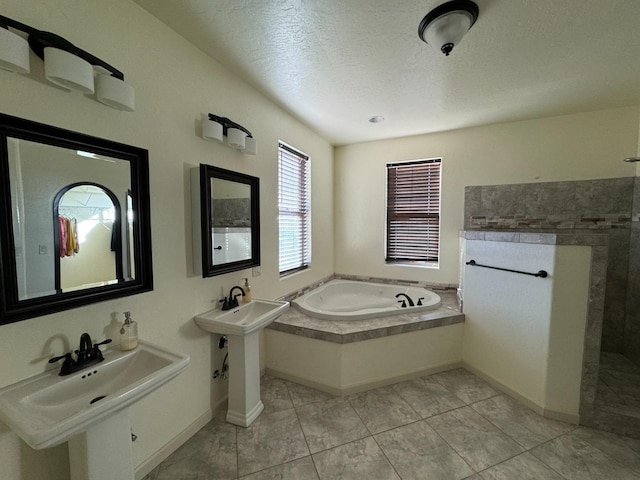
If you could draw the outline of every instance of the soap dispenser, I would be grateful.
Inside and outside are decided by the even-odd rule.
[[[138,344],[138,340],[137,323],[131,319],[131,312],[124,312],[125,318],[124,323],[120,331],[120,345],[122,350],[131,350],[135,348]]]
[[[243,289],[245,294],[242,298],[243,303],[248,303],[252,301],[251,292],[251,288],[248,282],[248,278],[244,278],[245,283],[244,284]]]

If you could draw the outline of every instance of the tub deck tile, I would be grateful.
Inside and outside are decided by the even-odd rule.
[[[267,328],[287,333],[330,342],[342,344],[367,340],[443,326],[455,324],[464,322],[464,315],[455,306],[457,302],[455,293],[437,292],[442,298],[442,306],[436,309],[412,315],[398,315],[354,321],[332,321],[317,319],[306,315],[294,308],[290,308]]]

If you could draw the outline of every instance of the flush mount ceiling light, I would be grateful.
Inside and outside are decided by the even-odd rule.
[[[247,154],[256,155],[257,151],[257,142],[250,132],[242,126],[225,117],[222,117],[209,113],[207,117],[202,120],[202,137],[205,139],[223,143],[225,136],[227,145],[231,147],[242,151]]]
[[[420,38],[426,43],[438,48],[447,56],[450,54],[454,47],[459,44],[466,32],[470,29],[477,19],[479,11],[478,6],[473,1],[467,0],[452,0],[435,8],[426,15],[422,20],[419,26],[418,33]]]
[[[76,90],[86,94],[95,94],[98,101],[119,110],[135,111],[134,89],[124,82],[124,74],[102,60],[77,47],[67,40],[55,34],[39,30],[4,16],[0,15],[0,68],[19,73],[29,73],[29,47],[45,63],[44,74],[48,81],[67,90]],[[15,33],[11,32],[9,28],[19,31],[27,35],[27,40]]]
[[[369,118],[369,122],[372,123],[380,123],[384,121],[384,117],[381,115],[376,115]]]

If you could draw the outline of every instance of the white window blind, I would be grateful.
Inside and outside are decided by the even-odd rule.
[[[279,143],[278,180],[279,226],[279,269],[281,277],[308,267],[311,261],[311,223],[310,200],[310,160],[308,156],[283,143]]]
[[[439,257],[439,238],[441,158],[410,162],[387,164],[387,210],[386,233],[386,261],[390,263],[397,262],[421,262],[428,263],[437,262]]]

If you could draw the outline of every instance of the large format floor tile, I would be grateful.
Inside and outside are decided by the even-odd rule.
[[[403,480],[421,480],[425,479],[442,480],[460,480],[472,475],[474,471],[470,467],[424,420],[375,435],[375,438],[389,460]]]
[[[197,480],[211,478],[212,472],[216,472],[216,478],[224,480],[237,478],[236,435],[236,428],[225,421],[225,413],[222,413],[199,431],[162,463],[148,479],[153,480],[169,480],[180,479]]]
[[[261,399],[267,412],[272,412],[290,409],[294,406],[290,396],[288,386],[286,381],[266,374],[261,381]]]
[[[330,448],[366,437],[369,433],[366,427],[346,399],[342,398],[337,398],[310,404],[295,408],[311,453],[315,453]]]
[[[531,454],[527,452],[512,458],[504,462],[494,466],[482,472],[481,476],[483,480],[562,480],[564,479]]]
[[[572,431],[575,427],[569,424],[542,417],[523,405],[504,395],[499,395],[476,403],[470,406],[526,449],[532,448],[546,441]]]
[[[601,480],[605,479],[616,480],[640,480],[640,475],[635,474],[632,470],[626,467],[599,449],[573,435],[568,434],[533,449],[531,453],[568,480]]]
[[[226,412],[221,413],[150,473],[144,480],[413,480],[574,480],[640,480],[640,441],[584,427],[577,427],[543,418],[510,398],[500,394],[482,380],[461,368],[342,398],[271,376],[262,378],[262,397],[266,411],[248,428],[238,427],[225,422]]]
[[[350,403],[371,433],[378,433],[386,430],[417,421],[421,418],[402,397],[391,387],[384,387],[352,395],[348,397]]]
[[[427,419],[426,422],[433,427],[444,440],[455,449],[458,454],[476,471],[480,471],[514,456],[524,451],[522,447],[475,411],[468,406]]]
[[[319,480],[314,464],[310,456],[272,467],[271,467],[256,473],[241,477],[242,480]]]
[[[306,456],[310,453],[295,412],[293,409],[270,413],[264,412],[248,429],[238,428],[237,440],[238,474],[244,475]]]
[[[327,393],[319,391],[309,387],[291,382],[287,382],[289,393],[294,406],[300,406],[327,400],[333,398],[333,396]]]
[[[423,377],[399,383],[394,385],[393,388],[422,418],[427,418],[466,405],[463,401],[448,390],[443,385],[429,377]]]
[[[364,479],[387,480],[401,480],[372,437],[367,438],[315,454],[313,458],[321,480],[357,480]]]
[[[464,369],[462,368],[436,374],[430,376],[467,404],[486,399],[501,393],[488,384],[488,383]]]

